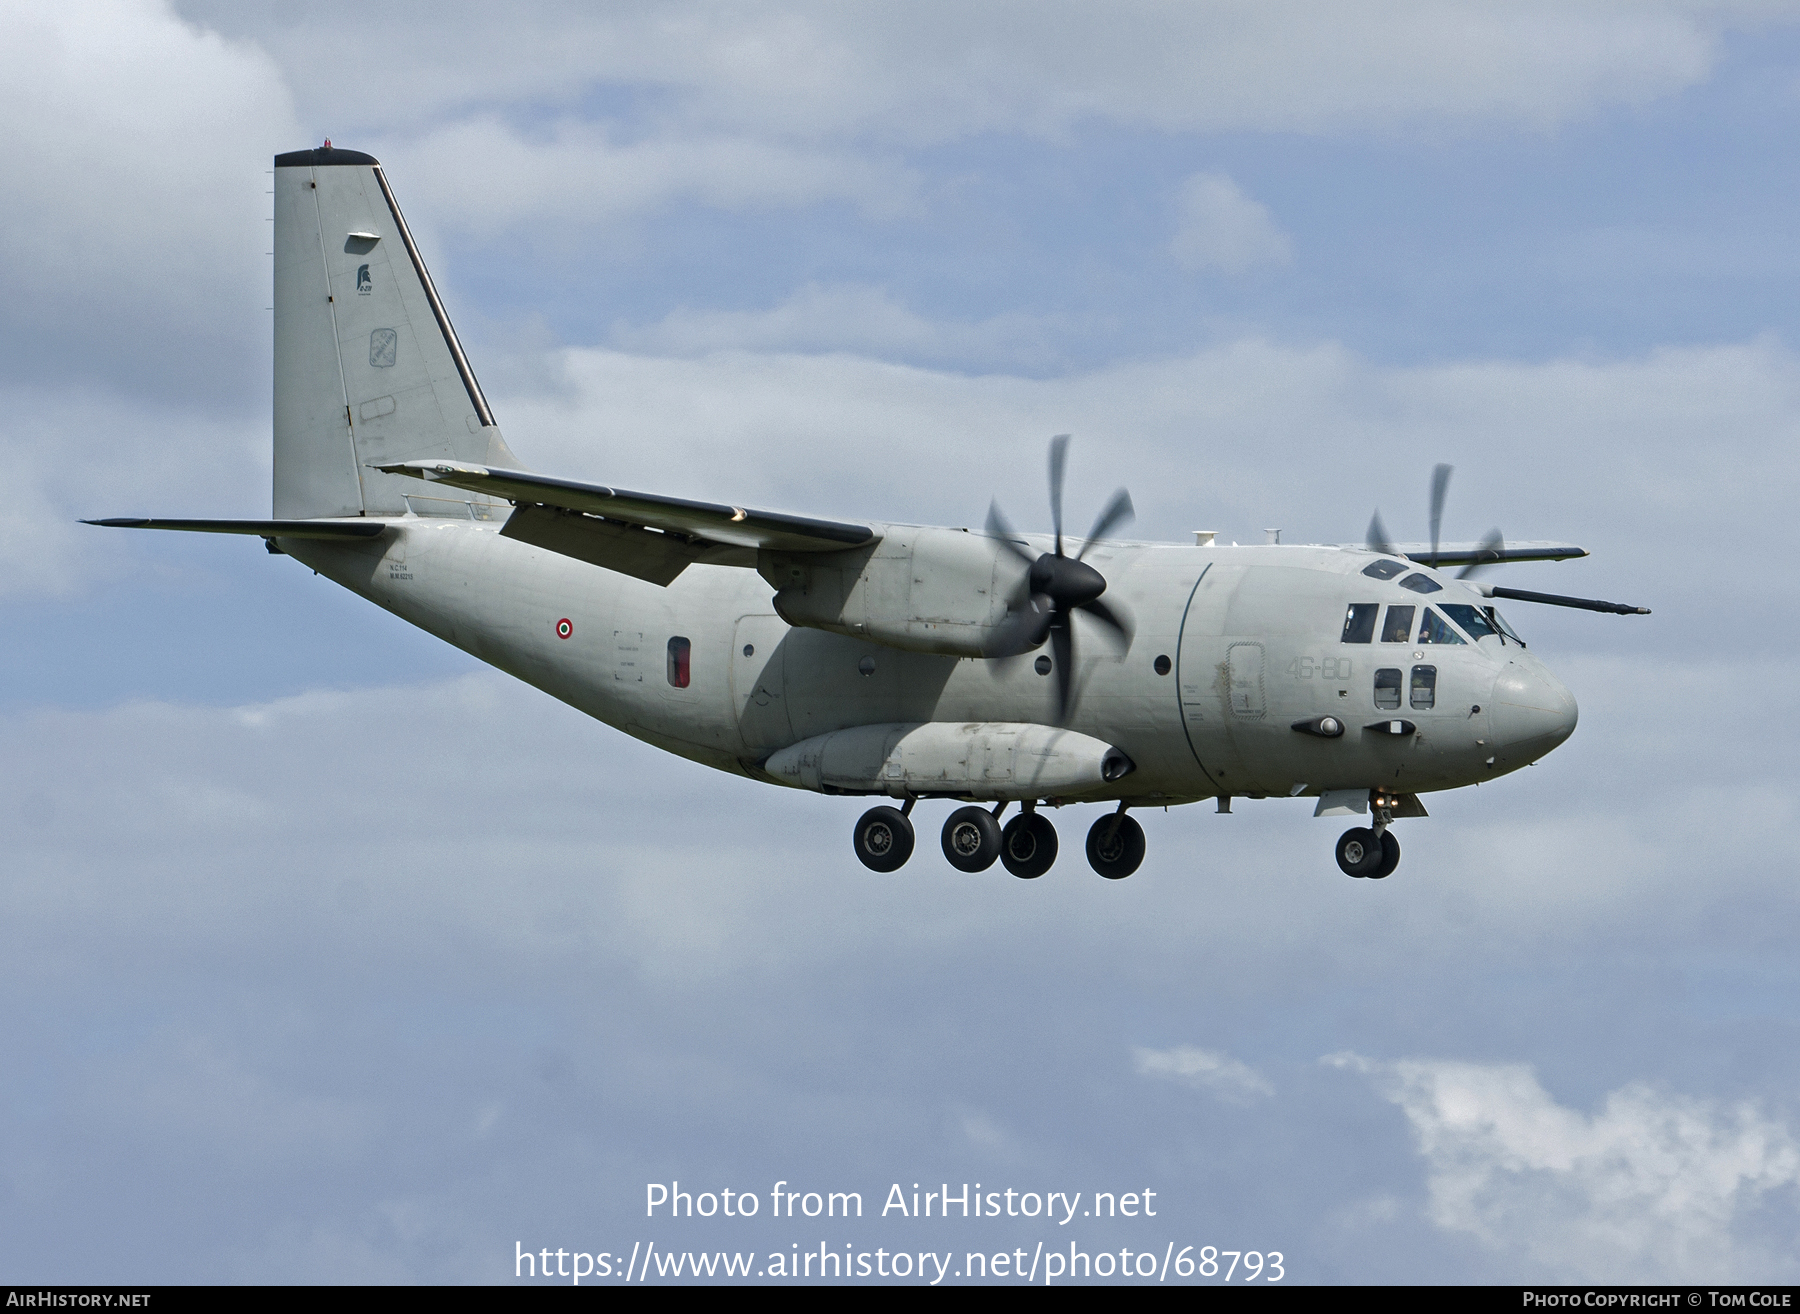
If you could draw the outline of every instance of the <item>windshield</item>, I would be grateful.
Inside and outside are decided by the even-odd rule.
[[[1496,635],[1498,631],[1492,626],[1478,607],[1464,604],[1443,604],[1442,609],[1463,631],[1478,642],[1483,638]]]
[[[1438,614],[1435,608],[1427,608],[1422,622],[1417,640],[1418,644],[1465,644],[1466,640]]]
[[[1485,613],[1502,635],[1516,643],[1521,647],[1526,647],[1525,642],[1502,616],[1494,606],[1484,608]]]

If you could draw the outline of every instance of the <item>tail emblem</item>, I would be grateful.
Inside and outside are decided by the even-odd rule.
[[[369,265],[365,263],[359,266],[357,272],[357,294],[362,295],[369,295],[372,290],[372,282]]]

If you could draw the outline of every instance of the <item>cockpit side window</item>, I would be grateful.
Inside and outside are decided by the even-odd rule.
[[[1428,594],[1441,591],[1443,587],[1428,576],[1421,573],[1415,573],[1400,581],[1400,586],[1422,594]]]
[[[1392,710],[1400,708],[1403,673],[1399,668],[1381,668],[1374,673],[1374,702],[1377,709]]]
[[[1522,648],[1527,646],[1524,641],[1504,619],[1495,607],[1490,606],[1483,609],[1498,631],[1506,638],[1516,643]]]
[[[1430,665],[1416,665],[1412,667],[1410,687],[1410,704],[1413,709],[1428,710],[1435,706],[1435,690],[1437,678],[1437,667]]]
[[[1382,580],[1390,580],[1407,570],[1408,566],[1405,563],[1384,559],[1372,563],[1362,570],[1363,575]]]
[[[1342,634],[1341,643],[1367,644],[1371,643],[1380,607],[1377,603],[1349,604]]]
[[[1416,608],[1410,605],[1406,606],[1393,605],[1388,607],[1382,630],[1381,641],[1385,643],[1404,643],[1408,641],[1411,634]]]
[[[1417,640],[1418,644],[1466,644],[1465,639],[1436,612],[1435,608],[1426,608],[1424,617]]]
[[[1442,609],[1446,615],[1462,629],[1467,635],[1478,642],[1483,638],[1498,634],[1496,630],[1489,623],[1485,615],[1475,606],[1464,604],[1443,604]]]

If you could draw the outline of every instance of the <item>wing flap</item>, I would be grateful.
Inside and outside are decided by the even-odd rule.
[[[502,536],[666,587],[691,564],[701,563],[755,568],[754,550],[701,542],[682,536],[539,504],[522,504],[515,509],[500,532]]]
[[[379,470],[505,498],[523,506],[533,504],[586,513],[627,524],[736,547],[789,552],[830,552],[863,545],[877,537],[871,527],[634,492],[509,469],[498,469],[457,462],[425,460],[375,466]]]

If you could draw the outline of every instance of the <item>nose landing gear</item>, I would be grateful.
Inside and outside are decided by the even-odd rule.
[[[1336,847],[1337,862],[1346,875],[1356,878],[1382,879],[1392,874],[1400,859],[1400,847],[1389,827],[1393,817],[1391,800],[1377,793],[1370,798],[1375,820],[1373,828],[1350,828],[1340,838]]]

